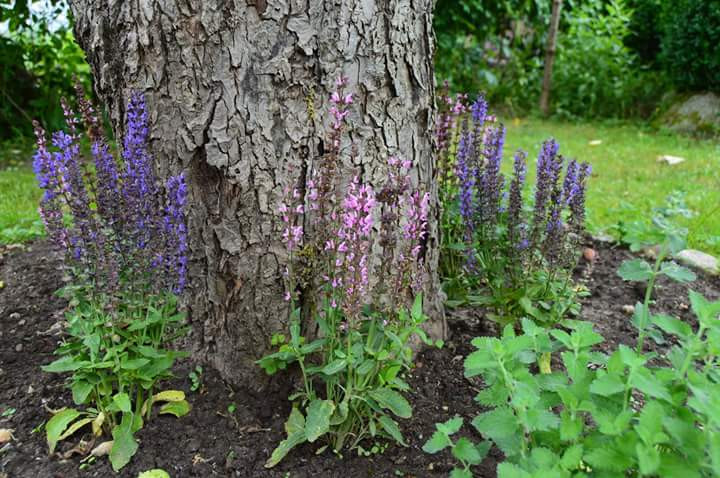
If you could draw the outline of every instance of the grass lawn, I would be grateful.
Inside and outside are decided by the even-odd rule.
[[[43,227],[37,211],[39,201],[42,194],[36,184],[34,175],[30,166],[30,158],[32,154],[32,144],[26,141],[3,143],[0,147],[0,244],[23,242],[39,236],[43,234]]]
[[[555,137],[561,145],[561,152],[567,156],[590,162],[594,170],[588,193],[589,226],[592,230],[612,233],[612,227],[620,221],[631,221],[648,216],[653,207],[663,206],[668,195],[676,191],[684,191],[687,204],[695,213],[693,217],[681,220],[689,230],[690,246],[720,256],[720,141],[696,140],[682,136],[660,133],[632,124],[614,125],[596,122],[572,123],[531,119],[507,120],[508,130],[505,167],[509,167],[511,153],[518,148],[526,149],[534,159],[544,138]],[[3,146],[0,150],[0,243],[19,242],[43,234],[37,211],[40,192],[36,187],[28,159],[32,153],[32,145],[22,143]],[[687,161],[674,166],[658,163],[657,156],[665,154],[684,157]],[[589,145],[596,140],[602,141],[597,145]]]
[[[590,162],[594,169],[588,192],[588,223],[591,231],[613,233],[612,227],[620,221],[627,222],[650,216],[652,208],[665,205],[667,196],[676,191],[684,192],[686,204],[694,213],[693,217],[678,222],[688,228],[690,246],[720,256],[720,141],[699,140],[668,133],[661,133],[633,124],[616,125],[607,123],[591,122],[572,123],[529,118],[517,120],[506,120],[508,135],[506,142],[506,158],[518,147],[528,151],[531,158],[536,158],[542,141],[553,136],[560,143],[560,152],[566,156]],[[659,155],[684,156],[685,162],[672,166],[656,161]],[[589,143],[597,140],[603,141],[595,146]],[[511,161],[507,158],[505,166],[510,166]]]

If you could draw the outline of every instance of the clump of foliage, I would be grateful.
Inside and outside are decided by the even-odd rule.
[[[44,124],[54,129],[62,128],[63,112],[59,105],[62,96],[72,94],[74,81],[79,80],[87,87],[90,82],[90,71],[82,51],[75,41],[70,26],[57,20],[64,14],[69,14],[66,2],[59,0],[50,0],[46,2],[35,2],[34,6],[27,0],[0,3],[0,24],[7,26],[0,39],[0,140],[14,136],[31,134],[31,118],[37,118]],[[25,120],[18,121],[19,116]]]
[[[347,80],[341,77],[331,98],[332,123],[328,141],[331,146],[327,154],[319,160],[319,168],[298,186],[288,188],[285,201],[280,206],[289,261],[287,276],[287,297],[291,309],[289,338],[282,334],[274,336],[272,341],[279,349],[258,362],[270,375],[294,363],[300,368],[303,387],[289,398],[295,403],[286,425],[287,437],[273,452],[265,467],[275,466],[294,447],[302,443],[321,440],[338,454],[345,448],[359,450],[363,440],[381,435],[404,445],[405,441],[394,417],[409,418],[413,410],[401,393],[409,388],[400,376],[412,365],[411,339],[415,336],[428,340],[420,326],[424,321],[421,291],[425,275],[423,264],[423,245],[426,234],[429,194],[411,188],[408,173],[411,163],[394,157],[389,158],[387,182],[377,190],[354,177],[343,194],[337,182],[337,171],[341,161],[341,141],[353,96],[342,92]],[[382,248],[382,261],[378,264],[370,263],[370,251],[376,247]],[[315,340],[310,340],[302,333],[301,324],[311,323]],[[377,235],[375,220],[380,216]],[[300,293],[305,307],[299,306]],[[311,228],[312,234],[306,234],[305,227]]]
[[[42,128],[36,122],[37,146],[34,167],[40,187],[45,191],[39,208],[49,237],[64,255],[71,282],[62,292],[70,299],[71,308],[67,314],[68,336],[56,352],[61,358],[42,368],[48,372],[71,372],[70,385],[75,405],[88,405],[84,411],[62,408],[50,419],[46,427],[50,453],[58,442],[90,424],[95,437],[105,431],[113,436],[113,444],[109,455],[113,468],[117,470],[127,463],[138,447],[133,435],[151,415],[153,402],[165,402],[159,412],[181,416],[190,410],[180,391],[155,391],[158,381],[169,377],[174,360],[182,354],[167,347],[183,332],[184,315],[178,311],[177,296],[185,286],[187,271],[187,230],[183,211],[187,194],[183,175],[171,177],[162,188],[153,172],[152,157],[148,149],[147,113],[143,97],[136,93],[129,102],[121,159],[113,156],[92,104],[84,98],[82,88],[77,88],[82,121],[63,101],[67,130],[54,132],[50,145]],[[83,156],[80,145],[83,126],[90,141],[90,158]]]
[[[705,0],[674,0],[665,2],[662,21],[663,29],[661,44],[660,62],[669,74],[678,88],[682,90],[707,90],[720,91],[720,78],[717,73],[720,69],[720,55],[717,50],[720,39],[720,2]]]
[[[457,209],[450,209],[449,214],[456,215],[454,219],[444,220],[444,231],[449,242],[447,254],[456,259],[458,250],[463,248],[465,256],[463,288],[481,293],[470,297],[470,302],[488,306],[495,311],[489,316],[503,325],[514,322],[528,315],[540,324],[553,325],[569,312],[577,312],[576,298],[578,293],[571,280],[572,270],[576,262],[578,241],[584,230],[586,184],[591,172],[590,165],[573,160],[568,162],[558,154],[559,146],[553,139],[543,143],[538,159],[534,199],[532,209],[525,207],[524,194],[527,170],[526,153],[519,151],[515,154],[512,176],[508,182],[501,172],[506,129],[487,113],[487,102],[480,96],[468,109],[468,114],[455,116],[461,123],[454,161],[445,161],[444,168],[452,167],[452,179],[442,186],[450,191],[446,196],[457,195]],[[445,272],[451,277],[459,272],[447,267]],[[445,151],[440,157],[449,157]]]
[[[642,69],[638,56],[623,43],[630,33],[631,12],[622,0],[604,1],[589,1],[572,9],[569,14],[567,30],[560,35],[557,60],[553,73],[553,106],[557,114],[573,117],[625,117],[635,115],[649,115],[662,94],[664,85],[659,76]]]

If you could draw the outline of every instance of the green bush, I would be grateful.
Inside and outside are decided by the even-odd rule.
[[[720,91],[720,49],[720,2],[705,0],[676,0],[665,2],[663,23],[664,27],[660,57],[663,66],[679,89],[684,90],[711,90]]]
[[[553,76],[552,100],[555,112],[562,116],[575,117],[624,117],[636,115],[646,115],[651,112],[657,99],[661,96],[664,84],[660,75],[642,69],[637,56],[623,42],[629,36],[630,11],[623,0],[614,0],[606,4],[599,0],[594,0],[572,10],[568,22],[568,31],[560,36],[557,59]]]

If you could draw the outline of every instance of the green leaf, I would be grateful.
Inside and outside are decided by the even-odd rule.
[[[598,371],[598,377],[590,384],[590,392],[594,394],[606,397],[619,393],[624,392],[626,387],[625,384],[618,375],[611,373],[606,373],[602,376]]]
[[[323,374],[328,375],[333,375],[345,369],[347,365],[347,359],[337,359],[327,365],[321,370]]]
[[[275,466],[296,446],[306,441],[306,436],[304,430],[299,431],[295,431],[279,444],[277,448],[273,451],[270,457],[265,464],[265,468],[271,468]]]
[[[299,432],[305,433],[305,419],[302,413],[297,407],[293,407],[293,408],[287,421],[285,422],[284,427],[288,436],[293,434]]]
[[[415,298],[412,308],[411,312],[411,316],[415,322],[420,322],[423,318],[423,300],[421,292]]]
[[[155,469],[143,472],[138,475],[138,478],[171,478],[169,474],[165,471],[161,469]]]
[[[454,434],[458,432],[462,426],[463,422],[463,418],[459,416],[456,416],[443,423],[435,424],[437,430],[449,436]]]
[[[582,444],[576,444],[566,449],[562,456],[560,464],[565,470],[572,471],[578,469],[582,462],[583,450]]]
[[[115,426],[112,431],[113,441],[113,445],[109,455],[109,459],[111,463],[113,470],[117,472],[126,465],[137,451],[138,445],[132,433],[133,417],[133,413],[124,413],[120,425]]]
[[[88,424],[93,422],[94,418],[84,418],[77,421],[68,427],[66,431],[59,436],[58,441],[61,441],[74,434],[78,430]]]
[[[330,425],[330,419],[335,409],[335,404],[329,400],[313,400],[309,405],[307,411],[307,417],[305,425],[305,432],[307,440],[311,443],[315,441],[321,436],[325,435],[329,431]]]
[[[645,261],[641,259],[633,259],[631,260],[627,260],[622,263],[618,271],[618,275],[624,280],[629,281],[648,281],[653,275],[653,271],[651,266]]]
[[[124,413],[130,413],[132,409],[132,405],[129,397],[127,393],[118,393],[113,397],[113,401],[120,411]]]
[[[646,475],[654,475],[660,465],[660,454],[657,448],[653,446],[648,446],[642,443],[638,443],[636,446],[636,451],[641,474]]]
[[[77,370],[86,366],[91,363],[87,361],[76,361],[74,356],[65,356],[47,365],[42,366],[41,369],[46,372],[59,373]]]
[[[84,380],[73,382],[71,389],[74,403],[78,405],[84,404],[93,389],[93,384],[92,384]]]
[[[440,431],[435,431],[429,440],[424,444],[422,448],[425,452],[430,454],[434,454],[452,445],[451,441],[446,434]]]
[[[673,317],[665,315],[658,315],[650,317],[652,322],[667,334],[677,336],[681,338],[688,338],[692,333],[692,329],[690,325],[683,321]]]
[[[127,370],[136,370],[141,368],[151,362],[146,358],[134,358],[136,359],[121,360],[121,368]]]
[[[645,368],[640,368],[632,374],[631,380],[630,384],[642,392],[652,397],[662,399],[668,401],[672,401],[672,398],[669,393],[667,388],[658,377],[649,370]]]
[[[678,282],[687,283],[695,281],[697,277],[695,273],[689,269],[679,265],[674,262],[663,262],[659,272]]]
[[[397,416],[404,418],[410,418],[412,415],[412,409],[408,401],[398,392],[388,388],[381,388],[373,390],[369,393],[370,397],[377,401],[381,407],[389,409]]]
[[[82,414],[80,412],[74,409],[64,408],[59,411],[49,420],[45,426],[46,430],[46,436],[49,447],[49,453],[52,454],[60,437],[67,427],[72,422]]]
[[[178,418],[188,414],[191,409],[190,403],[185,400],[180,401],[176,401],[170,402],[165,403],[160,409],[158,413],[161,414],[170,414],[176,416]]]
[[[449,476],[449,478],[473,478],[472,472],[469,470],[467,470],[459,468],[454,468],[451,472]]]
[[[471,465],[478,465],[484,458],[484,457],[471,441],[465,437],[461,437],[455,444],[452,449],[452,453],[454,457],[461,461],[469,463]]]
[[[397,442],[404,446],[408,446],[399,428],[397,423],[393,419],[386,415],[381,415],[378,420],[383,429]]]

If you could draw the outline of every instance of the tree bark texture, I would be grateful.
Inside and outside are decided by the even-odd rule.
[[[338,75],[349,76],[349,90],[356,94],[350,118],[352,143],[359,149],[353,165],[348,154],[342,169],[349,178],[356,173],[374,186],[383,182],[386,158],[393,153],[413,160],[412,181],[430,192],[432,208],[425,260],[432,275],[425,294],[427,312],[431,315],[430,332],[436,338],[445,334],[437,270],[438,250],[438,207],[431,133],[434,115],[432,0],[70,0],[77,36],[92,68],[96,92],[105,104],[117,135],[121,135],[125,104],[132,91],[144,91],[150,112],[151,144],[161,178],[184,170],[189,185],[190,267],[191,290],[186,297],[192,323],[196,357],[210,361],[226,378],[259,389],[264,382],[254,361],[268,351],[271,334],[286,330],[288,313],[283,297],[283,272],[288,259],[281,237],[280,204],[285,186],[310,175],[325,147],[328,99]]]
[[[546,51],[544,69],[543,81],[540,100],[540,109],[543,115],[547,116],[549,113],[549,108],[552,78],[552,73],[554,61],[556,55],[557,39],[562,6],[562,0],[553,0],[551,15],[551,21],[546,46]]]

